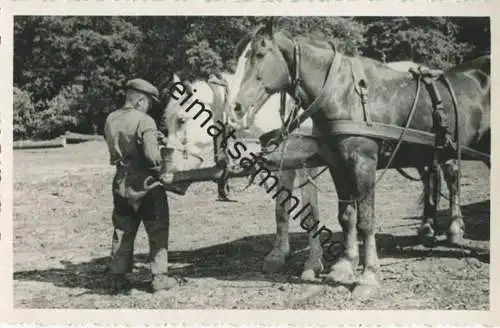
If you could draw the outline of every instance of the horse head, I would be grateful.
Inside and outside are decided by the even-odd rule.
[[[196,88],[187,82],[182,82],[178,75],[174,73],[171,85],[166,93],[163,111],[161,117],[161,121],[159,125],[166,128],[161,132],[166,133],[167,141],[166,154],[169,171],[187,170],[197,168],[201,165],[203,160],[201,154],[204,147],[212,141],[201,128],[199,122],[193,119],[192,115],[185,110],[193,101],[184,101],[189,94],[196,95]],[[193,100],[196,97],[192,96]]]
[[[253,120],[260,109],[272,95],[280,91],[289,90],[291,86],[292,78],[290,72],[289,63],[293,58],[289,58],[288,54],[293,53],[294,46],[293,41],[281,32],[274,33],[274,20],[271,18],[265,26],[259,25],[245,40],[249,40],[246,50],[240,55],[236,71],[242,75],[241,82],[236,81],[233,85],[233,92],[232,103],[228,109],[228,116],[231,124],[241,127],[247,127]]]

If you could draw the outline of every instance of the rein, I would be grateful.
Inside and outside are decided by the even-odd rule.
[[[214,159],[215,164],[219,171],[216,174],[214,179],[217,184],[218,200],[226,201],[229,200],[228,195],[229,191],[228,176],[229,178],[228,159],[226,135],[227,137],[226,129],[224,128],[221,135],[213,137]],[[225,128],[227,122],[227,118],[225,115],[225,109],[229,100],[229,84],[225,78],[220,79],[213,76],[206,81],[214,96],[214,102],[209,105],[211,111],[216,117],[214,118],[220,119]],[[224,95],[221,96],[215,86],[219,86],[224,88]]]
[[[281,150],[280,173],[283,167],[284,157],[286,150],[288,138],[291,132],[298,128],[301,124],[320,108],[320,101],[327,93],[327,86],[331,84],[330,77],[334,75],[329,73],[338,69],[341,61],[341,54],[336,52],[334,43],[330,43],[334,52],[334,55],[330,65],[327,77],[323,85],[322,90],[316,99],[298,116],[301,105],[299,94],[299,89],[301,80],[300,75],[300,46],[292,39],[294,46],[294,64],[292,68],[285,62],[285,67],[287,67],[290,84],[291,93],[295,103],[288,117],[285,120],[286,106],[286,91],[282,91],[280,95],[280,116],[282,123],[282,127],[279,134],[274,138],[262,145],[263,153],[270,153],[276,151],[281,143],[283,143]],[[326,167],[313,177],[309,176],[302,184],[292,189],[300,189],[310,182],[316,189],[320,190],[314,181],[317,178],[326,171]],[[273,150],[269,149],[271,145],[275,146]],[[291,71],[293,69],[293,76]]]
[[[298,119],[297,116],[301,107],[301,103],[299,95],[299,88],[301,80],[300,77],[300,46],[293,39],[294,47],[294,56],[293,79],[289,69],[289,78],[291,84],[292,96],[295,102],[287,118],[285,118],[286,110],[286,98],[287,94],[284,90],[280,94],[280,117],[282,125],[280,132],[280,138],[285,140],[281,150],[280,168],[279,172],[281,172],[283,168],[284,158],[289,134],[294,130],[291,127],[292,123]],[[318,173],[313,176],[309,175],[306,179],[306,181],[301,183],[298,187],[293,187],[292,190],[300,189],[309,183],[313,185],[317,190],[321,190],[314,181],[329,168],[325,167]],[[284,66],[288,68],[288,64]],[[301,123],[306,120],[304,119]],[[300,126],[300,122],[298,126]]]
[[[335,46],[331,43],[334,52],[332,60],[330,64],[324,84],[319,94],[303,113],[297,117],[293,110],[286,122],[283,119],[285,100],[284,91],[281,95],[281,105],[280,112],[282,119],[282,126],[281,133],[277,136],[269,141],[266,146],[273,144],[277,148],[280,143],[285,142],[282,148],[282,158],[280,167],[282,167],[286,143],[289,134],[308,118],[312,116],[321,106],[321,100],[322,100],[332,84],[332,73],[337,70],[340,65],[341,58],[341,54],[335,51]],[[402,143],[412,121],[414,115],[420,92],[422,80],[427,84],[434,108],[433,115],[433,120],[436,125],[436,119],[434,116],[440,115],[436,109],[442,108],[442,103],[434,84],[428,82],[429,77],[420,70],[419,74],[413,74],[417,82],[416,94],[405,125],[400,134],[396,144],[382,173],[373,185],[372,190],[363,197],[355,200],[338,200],[346,202],[356,202],[362,199],[372,192],[390,167]],[[352,74],[356,91],[360,99],[363,112],[364,122],[370,127],[372,124],[367,107],[366,83],[364,79],[358,80],[354,65],[351,62]],[[295,107],[299,106],[298,88],[301,80],[299,75],[300,61],[300,48],[293,39],[294,47],[294,72],[293,79],[289,68],[288,73],[291,80],[291,90],[296,103]],[[458,107],[455,95],[451,84],[442,73],[438,76],[444,83],[451,95],[456,119],[455,124],[456,128],[458,171],[460,182],[461,170],[460,162],[461,158],[461,148],[458,125]],[[435,141],[435,153],[432,165],[435,166],[437,162],[438,152],[444,148],[445,141],[436,132]],[[460,186],[458,186],[457,194],[460,198]],[[446,117],[441,120],[446,121]],[[286,62],[283,55],[283,60]]]
[[[304,121],[310,117],[321,108],[321,102],[329,93],[328,86],[332,85],[333,72],[337,70],[340,66],[342,55],[336,51],[334,44],[330,43],[334,52],[332,60],[329,67],[325,81],[319,94],[313,102],[299,115],[289,121],[287,126],[282,129],[281,134],[267,143],[272,144],[276,147],[294,130],[298,128]],[[299,46],[293,39],[294,45],[294,53],[296,54],[294,57],[294,75],[293,79],[289,69],[289,76],[291,80],[292,94],[297,105],[300,107],[300,101],[298,95],[298,88],[301,82],[300,75],[300,63],[299,50]]]

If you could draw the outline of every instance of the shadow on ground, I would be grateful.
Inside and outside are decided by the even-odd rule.
[[[256,281],[254,280],[280,281],[285,282],[293,280],[299,275],[306,257],[308,240],[306,235],[302,233],[292,233],[289,238],[294,250],[283,273],[276,275],[266,275],[261,272],[263,260],[274,244],[274,234],[251,236],[225,243],[194,250],[182,251],[173,251],[169,253],[169,261],[171,265],[170,273],[174,276],[186,278],[213,278],[225,280]],[[51,283],[59,287],[88,289],[83,293],[107,294],[109,257],[100,257],[87,262],[75,263],[60,261],[65,267],[42,270],[20,271],[14,273],[14,280],[23,281],[34,281]],[[464,245],[456,247],[449,247],[439,244],[432,248],[426,248],[419,245],[418,238],[413,235],[400,235],[396,236],[385,233],[377,234],[378,251],[380,258],[415,258],[419,259],[431,256],[437,258],[456,258],[473,257],[482,262],[489,262],[489,250],[476,248]],[[472,204],[463,207],[466,223],[467,238],[484,240],[489,238],[489,201]],[[139,254],[134,257],[136,264],[132,277],[136,289],[147,290],[147,281],[149,277],[149,270],[147,266],[148,254]],[[341,240],[341,235],[339,231],[333,235],[333,240]],[[329,268],[330,260],[325,267]]]
[[[490,238],[490,200],[486,200],[482,202],[473,203],[462,206],[462,213],[465,225],[465,238],[467,239],[481,241],[488,241]],[[438,216],[441,230],[445,230],[449,217],[448,209],[438,211]],[[421,220],[421,217],[409,217],[403,219],[405,220]]]

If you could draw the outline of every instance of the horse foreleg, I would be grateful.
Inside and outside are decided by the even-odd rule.
[[[464,224],[462,216],[462,212],[460,206],[460,201],[458,193],[459,175],[457,162],[455,160],[451,160],[442,165],[445,180],[449,191],[449,204],[450,208],[449,212],[450,216],[450,223],[448,227],[447,234],[447,238],[449,243],[456,244],[461,244],[464,233]]]
[[[330,168],[330,173],[334,181],[339,201],[338,204],[338,219],[343,231],[343,235],[344,251],[337,261],[332,266],[330,272],[325,279],[327,283],[334,284],[352,284],[355,280],[355,270],[358,264],[359,258],[359,251],[357,243],[357,229],[356,231],[357,216],[356,201],[349,202],[352,196],[351,188],[353,185],[352,181],[349,181],[350,172],[336,172],[334,168]]]
[[[355,194],[358,199],[358,217],[357,228],[363,241],[363,271],[353,292],[353,297],[366,297],[378,284],[377,275],[379,268],[379,263],[376,244],[376,239],[375,204],[375,186],[377,162],[376,156],[363,156],[360,154],[354,164],[354,173],[356,190]]]
[[[303,229],[307,231],[308,235],[310,251],[309,249],[309,255],[305,263],[301,277],[304,280],[313,280],[316,276],[318,274],[322,272],[323,268],[322,258],[323,252],[320,240],[318,236],[314,236],[318,230],[319,220],[318,195],[315,186],[310,183],[308,183],[301,188],[301,199],[302,207],[309,203],[310,205],[310,211],[301,218],[300,224]],[[300,182],[303,183],[308,177],[308,175],[315,175],[319,169],[316,168],[305,168],[297,170]]]
[[[280,196],[276,198],[275,207],[276,231],[275,245],[271,252],[266,257],[264,261],[263,268],[264,272],[278,272],[283,267],[290,252],[289,235],[289,216],[288,212],[290,208],[290,202],[285,202],[285,206],[282,205],[284,195],[280,192]],[[285,190],[292,190],[294,181],[296,174],[296,170],[289,170],[283,171],[279,174],[279,185],[277,190],[282,187],[288,188]]]

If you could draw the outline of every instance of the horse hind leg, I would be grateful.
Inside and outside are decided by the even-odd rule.
[[[464,225],[458,192],[459,176],[458,166],[456,160],[450,160],[442,165],[444,176],[449,192],[449,212],[450,222],[448,226],[447,235],[448,242],[452,244],[461,244],[464,233]]]
[[[422,166],[417,168],[423,184],[423,198],[424,206],[423,210],[422,221],[418,231],[418,236],[422,245],[433,245],[436,237],[437,219],[437,211],[438,203],[434,204],[434,203],[439,201],[439,197],[435,200],[433,196],[433,192],[437,192],[439,195],[440,183],[436,184],[436,180],[440,182],[441,176],[441,170],[439,169],[435,172],[431,172],[430,168],[426,169]]]
[[[319,219],[318,194],[316,188],[310,183],[308,183],[301,188],[301,198],[302,208],[305,208],[310,203],[309,212],[301,214],[300,223],[301,227],[308,232],[309,250],[309,254],[303,268],[301,279],[306,280],[312,280],[323,271],[323,265],[322,261],[323,251],[319,237],[315,236],[316,232],[318,231]],[[300,183],[303,183],[308,177],[308,175],[315,175],[319,169],[316,168],[306,168],[302,169],[298,169],[297,171]]]
[[[289,218],[290,216],[288,212],[290,208],[289,202],[285,202],[285,206],[281,205],[283,201],[283,194],[276,198],[275,207],[276,232],[275,241],[275,245],[274,247],[264,260],[263,269],[264,272],[273,273],[280,271],[285,264],[290,252],[289,235]],[[288,190],[292,190],[294,181],[296,174],[296,170],[289,170],[287,171],[282,171],[279,175],[279,184],[278,189],[284,186]]]

